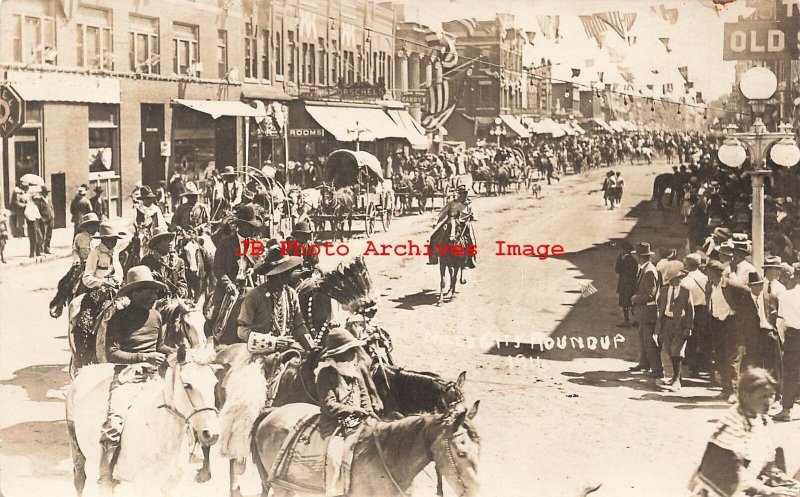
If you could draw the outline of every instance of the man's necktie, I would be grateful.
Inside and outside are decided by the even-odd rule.
[[[771,286],[772,280],[768,281],[767,289],[767,293],[770,294],[771,294]]]

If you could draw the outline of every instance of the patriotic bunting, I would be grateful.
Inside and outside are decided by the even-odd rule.
[[[677,8],[668,8],[663,4],[658,5],[650,7],[650,12],[652,16],[657,17],[663,20],[667,21],[671,24],[676,24],[678,20],[679,12]]]
[[[683,67],[679,67],[678,70],[680,73],[684,80],[688,82],[688,67],[686,66],[681,66]]]
[[[537,21],[541,32],[544,37],[551,40],[556,41],[560,38],[559,32],[560,22],[560,16],[556,15],[557,16],[537,16]]]
[[[607,12],[595,14],[593,15],[611,27],[624,41],[627,32],[631,29],[636,19],[637,15],[636,13],[630,13],[622,14],[617,11],[613,12]]]
[[[665,38],[659,38],[659,41],[663,44],[665,48],[667,53],[671,53],[672,50],[670,46],[671,39],[669,38],[663,37]]]
[[[594,15],[581,15],[579,17],[583,25],[587,38],[593,38],[597,39],[599,34],[603,33],[607,30],[607,26],[602,20],[598,18]]]
[[[575,78],[579,77],[581,72],[582,71],[578,68],[573,68],[571,69],[572,73],[572,77]]]

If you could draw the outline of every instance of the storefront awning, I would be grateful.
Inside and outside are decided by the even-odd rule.
[[[386,109],[389,116],[401,127],[406,131],[406,138],[414,149],[421,150],[427,150],[430,145],[430,140],[425,134],[424,130],[405,109]]]
[[[621,133],[625,131],[625,128],[619,123],[615,121],[611,121],[607,124],[616,132]]]
[[[406,138],[406,132],[397,125],[381,108],[315,105],[307,103],[305,108],[314,120],[328,132],[332,134],[340,142],[367,141],[373,141],[377,139],[392,138]]]
[[[522,124],[517,117],[509,115],[501,115],[499,116],[503,123],[509,128],[517,135],[521,138],[528,138],[531,136],[527,129]]]
[[[576,132],[569,124],[565,123],[557,123],[563,130],[568,136],[572,136],[576,135]]]
[[[538,134],[549,134],[555,138],[561,137],[567,135],[563,128],[550,118],[546,118],[542,120],[533,124],[531,131]]]
[[[84,75],[40,72],[8,71],[6,78],[24,101],[89,103],[108,104],[120,104],[120,84],[119,79]]]
[[[575,122],[571,122],[570,125],[576,132],[576,133],[581,135],[586,133],[586,131],[580,126]]]
[[[238,101],[223,101],[195,100],[175,99],[173,102],[209,115],[214,119],[225,116],[256,117],[266,117],[266,113],[265,109],[258,109],[245,103]]]
[[[594,117],[595,118],[591,118],[591,122],[595,123],[597,127],[598,127],[605,131],[610,132],[614,132],[614,129],[609,126],[603,119]]]

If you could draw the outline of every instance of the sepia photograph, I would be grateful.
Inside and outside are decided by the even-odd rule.
[[[800,12],[800,0],[0,0],[0,497],[800,497]]]

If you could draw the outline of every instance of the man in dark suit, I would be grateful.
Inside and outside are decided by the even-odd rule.
[[[721,379],[722,387],[721,398],[726,398],[729,403],[735,403],[737,399],[735,394],[741,368],[748,344],[752,343],[758,324],[758,312],[749,289],[732,279],[723,277],[727,265],[718,261],[711,261],[707,266],[708,283],[706,293],[709,297],[710,326],[714,343],[715,363]]]
[[[216,247],[213,270],[216,278],[216,284],[211,300],[212,316],[207,325],[211,328],[207,330],[207,334],[216,327],[221,311],[220,307],[226,295],[237,295],[242,296],[246,287],[256,286],[250,282],[252,270],[255,265],[255,257],[248,252],[240,256],[247,248],[244,244],[254,240],[258,229],[263,225],[257,217],[252,206],[246,205],[239,208],[237,212],[237,218],[235,222],[236,232],[221,239]],[[230,337],[235,342],[238,338]]]
[[[54,209],[49,194],[50,193],[49,189],[45,184],[41,188],[41,195],[35,198],[41,216],[40,223],[41,233],[43,238],[42,243],[42,250],[44,254],[51,254],[50,247],[54,225]]]
[[[758,273],[754,272],[748,274],[751,294],[757,308],[758,324],[752,346],[752,350],[748,349],[746,360],[747,364],[756,367],[761,367],[768,370],[773,377],[780,385],[782,373],[781,352],[780,342],[777,330],[778,304],[778,297],[765,291],[764,287],[765,281]],[[779,386],[776,393],[780,393]]]
[[[638,266],[636,290],[631,300],[636,318],[639,324],[640,353],[638,364],[629,370],[634,371],[643,371],[652,370],[652,376],[660,379],[663,374],[663,370],[658,349],[653,338],[656,323],[657,311],[658,275],[655,267],[650,260],[654,252],[651,251],[649,243],[638,243],[635,248],[635,254]]]

